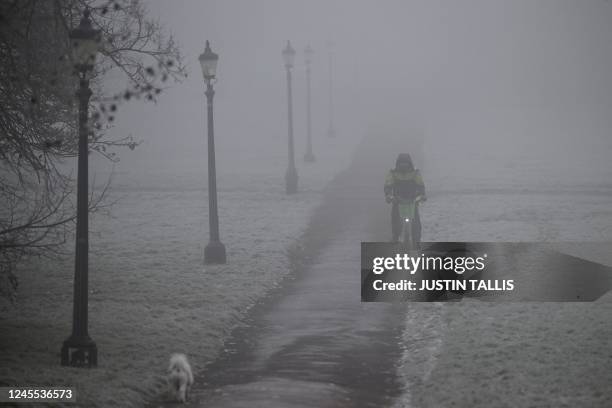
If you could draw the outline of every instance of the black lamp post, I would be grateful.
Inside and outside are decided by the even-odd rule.
[[[329,120],[328,137],[333,138],[336,134],[334,123],[333,85],[332,55],[332,50],[333,44],[330,40],[327,44],[329,53],[328,54],[329,85]]]
[[[295,165],[294,150],[293,127],[292,97],[291,78],[291,70],[294,64],[295,52],[288,40],[286,48],[282,52],[287,74],[288,109],[288,167],[286,173],[286,190],[287,194],[292,194],[297,193],[298,185],[298,175]]]
[[[208,150],[208,185],[209,207],[209,224],[210,240],[204,251],[204,264],[222,264],[226,263],[226,253],[225,246],[220,242],[218,211],[217,205],[216,170],[215,155],[213,113],[213,100],[214,94],[213,83],[215,79],[218,59],[218,55],[211,50],[209,41],[206,41],[206,47],[204,53],[199,56],[199,61],[201,65],[203,76],[206,83],[206,89],[205,94],[207,98]]]
[[[77,212],[76,243],[72,333],[68,339],[64,341],[61,351],[61,365],[84,366],[93,367],[97,366],[97,346],[88,333],[88,137],[89,133],[88,118],[88,106],[92,92],[89,86],[89,75],[93,69],[100,42],[100,31],[93,29],[87,9],[78,27],[70,31],[70,37],[75,67],[80,79],[77,94],[79,102],[78,162],[77,189]]]
[[[311,122],[311,66],[313,51],[311,47],[307,46],[304,51],[306,68],[307,92],[307,150],[304,157],[305,162],[310,163],[315,162],[315,157],[312,150]]]

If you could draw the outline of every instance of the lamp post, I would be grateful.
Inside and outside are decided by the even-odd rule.
[[[315,162],[315,157],[312,150],[311,122],[311,65],[313,53],[312,49],[309,45],[305,48],[304,52],[306,68],[307,94],[307,150],[304,157],[305,162],[310,163]]]
[[[333,44],[330,40],[327,44],[328,46],[328,64],[329,84],[328,82],[329,88],[329,95],[328,93],[329,101],[329,118],[328,137],[332,138],[336,135],[334,123],[334,117],[333,94],[333,82],[332,59],[332,50]]]
[[[69,35],[73,53],[74,65],[79,76],[79,88],[76,94],[79,101],[78,160],[77,189],[77,215],[75,265],[73,305],[73,315],[72,334],[63,343],[61,351],[61,365],[84,366],[93,367],[97,366],[97,346],[88,333],[88,138],[89,134],[88,117],[88,106],[92,92],[89,86],[89,75],[93,69],[100,42],[100,31],[93,29],[88,11],[86,9],[78,27],[72,30]]]
[[[291,76],[291,70],[294,64],[295,52],[288,40],[287,45],[282,52],[283,57],[287,74],[288,115],[288,166],[285,177],[287,194],[293,194],[297,192],[298,184],[298,175],[295,165],[294,150],[293,127],[292,99]]]
[[[217,204],[216,171],[214,136],[213,113],[213,99],[214,95],[213,82],[215,81],[218,55],[211,50],[209,41],[206,41],[206,47],[204,52],[199,57],[203,75],[206,85],[206,89],[205,94],[207,98],[207,121],[208,127],[207,131],[208,141],[208,185],[209,207],[209,226],[210,240],[204,251],[204,264],[222,264],[226,263],[226,252],[225,247],[220,240]]]

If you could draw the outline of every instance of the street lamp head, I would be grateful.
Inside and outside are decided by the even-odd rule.
[[[287,41],[287,46],[283,49],[282,54],[285,63],[285,67],[289,69],[293,67],[294,63],[295,54],[296,54],[295,50],[291,47],[290,41]]]
[[[86,9],[80,22],[78,27],[70,31],[69,36],[72,48],[72,55],[75,67],[80,71],[87,71],[92,70],[95,62],[96,55],[99,50],[101,42],[101,36],[100,31],[93,28],[90,18],[90,12]]]
[[[310,65],[312,61],[312,58],[314,53],[310,45],[307,45],[304,51],[305,61],[306,65]]]
[[[204,79],[207,81],[214,79],[216,75],[217,64],[218,60],[218,55],[211,50],[209,41],[207,39],[205,51],[199,57],[199,62],[200,62]]]

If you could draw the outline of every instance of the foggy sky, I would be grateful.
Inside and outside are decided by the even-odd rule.
[[[152,15],[158,17],[181,45],[190,77],[162,94],[158,105],[135,103],[123,106],[113,131],[117,135],[131,134],[145,142],[134,152],[122,151],[120,168],[141,171],[206,166],[204,85],[197,59],[207,39],[219,55],[218,80],[215,86],[215,126],[219,172],[229,171],[240,163],[256,163],[259,159],[282,166],[286,161],[286,86],[281,50],[289,39],[298,53],[294,70],[294,104],[296,157],[301,158],[305,144],[305,79],[303,49],[309,43],[315,51],[313,66],[313,137],[316,155],[324,148],[327,125],[328,41],[333,41],[336,126],[349,151],[367,131],[419,132],[426,138],[428,153],[438,161],[431,168],[443,169],[440,157],[459,156],[476,151],[481,155],[497,155],[506,148],[510,160],[528,154],[539,160],[577,161],[609,175],[611,166],[604,159],[609,155],[612,100],[612,4],[604,0],[526,0],[516,1],[466,0],[456,1],[276,0],[158,1],[145,1]]]

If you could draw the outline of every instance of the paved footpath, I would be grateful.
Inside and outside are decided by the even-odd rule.
[[[373,165],[362,160],[373,160],[372,156],[362,154],[368,149],[361,149],[352,166],[332,183],[322,206],[316,213],[308,234],[310,242],[321,248],[294,277],[286,280],[283,288],[255,306],[243,326],[235,330],[226,345],[226,351],[202,373],[198,371],[189,406],[198,407],[377,407],[390,405],[402,391],[396,375],[396,363],[401,356],[399,341],[403,327],[405,308],[396,304],[366,304],[360,302],[360,241],[385,239],[388,234],[387,208],[381,191],[387,163],[381,163],[377,172],[372,172]],[[154,406],[176,406],[173,402]]]

